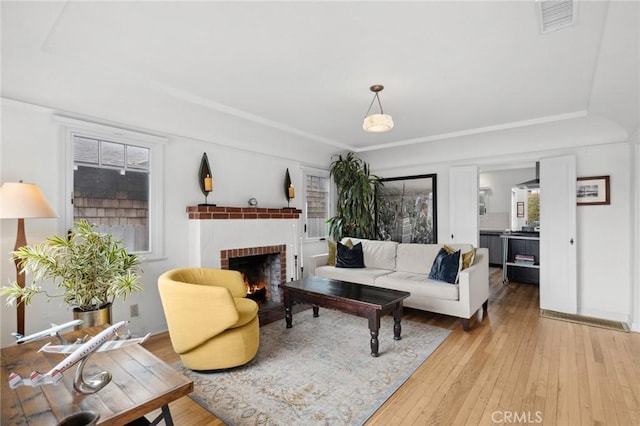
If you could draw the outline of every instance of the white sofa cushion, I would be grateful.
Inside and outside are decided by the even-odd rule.
[[[354,245],[361,241],[363,249],[364,264],[366,268],[374,268],[392,270],[396,269],[396,256],[398,243],[393,241],[383,241],[353,238],[343,238],[343,244],[347,239],[351,239]]]
[[[333,266],[318,266],[315,270],[315,275],[317,276],[356,283],[368,285],[372,285],[376,279],[378,277],[391,273],[391,270],[371,268],[337,268]]]
[[[429,275],[435,258],[444,244],[415,244],[403,243],[398,245],[397,250],[396,266],[395,270],[399,272],[408,272],[418,274],[424,274]],[[462,254],[474,248],[469,244],[446,244],[455,250],[460,250]]]
[[[459,300],[459,285],[446,283],[429,279],[427,275],[402,272],[395,272],[379,277],[375,281],[375,286],[405,291],[409,291],[413,295],[419,295],[423,297],[431,297],[439,299]]]
[[[406,272],[428,276],[432,267],[433,262],[442,245],[438,244],[412,244],[404,243],[398,245],[396,263],[396,271],[401,272]]]

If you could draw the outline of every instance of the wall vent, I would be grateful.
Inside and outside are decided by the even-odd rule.
[[[541,0],[537,2],[538,15],[541,33],[546,33],[571,26],[576,22],[576,11],[577,3],[573,0]]]

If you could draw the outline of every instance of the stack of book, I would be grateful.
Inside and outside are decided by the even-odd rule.
[[[535,264],[535,255],[517,254],[515,257],[515,263],[518,263],[531,265]]]

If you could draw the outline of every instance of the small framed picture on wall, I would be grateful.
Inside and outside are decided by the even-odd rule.
[[[596,176],[594,177],[581,177],[577,178],[576,193],[577,205],[610,205],[610,176]]]

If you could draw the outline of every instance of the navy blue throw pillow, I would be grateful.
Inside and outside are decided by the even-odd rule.
[[[363,254],[362,243],[357,243],[351,248],[338,242],[337,244],[336,263],[336,268],[364,268]]]
[[[454,252],[450,254],[442,247],[434,260],[429,276],[429,279],[455,284],[460,270],[460,258],[461,254],[460,250]]]

